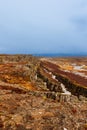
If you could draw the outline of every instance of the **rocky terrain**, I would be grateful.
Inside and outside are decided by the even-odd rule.
[[[73,58],[69,59],[59,58],[40,58],[34,57],[30,55],[0,55],[0,130],[87,130],[87,85],[86,78],[83,78],[79,74],[74,80],[74,77],[72,81],[72,75],[70,78],[70,75],[64,72],[70,71],[69,72],[71,75],[76,73],[76,72],[80,71],[80,73],[85,73],[85,77],[86,77],[86,59],[83,60],[83,58],[77,59]],[[81,66],[84,70],[80,70],[83,69],[79,67],[75,68],[74,67],[76,63],[78,65],[76,66]],[[80,76],[78,79],[77,77],[79,76]]]

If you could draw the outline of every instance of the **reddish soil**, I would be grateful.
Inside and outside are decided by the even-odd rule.
[[[79,82],[79,81],[81,77],[76,76],[78,77],[76,81],[74,75],[65,72],[61,70],[59,66],[49,62],[43,62],[39,59],[35,57],[28,55],[0,55],[0,130],[66,130],[86,130],[87,128],[87,98],[80,96],[80,99],[77,98],[77,96],[71,95],[71,99],[68,101],[59,101],[50,97],[48,98],[46,94],[51,94],[53,93],[51,92],[44,83],[43,78],[37,77],[36,79],[36,75],[38,75],[38,70],[42,70],[41,67],[42,65],[43,66],[53,73],[58,73],[62,75],[66,76],[72,80],[77,82],[78,80],[79,84],[83,85],[83,81],[85,81],[84,85],[86,85],[87,86],[85,79],[83,79]],[[48,74],[43,69],[42,73],[48,77],[48,83],[50,80],[51,84],[52,82],[57,84],[57,82]],[[53,90],[53,92],[55,95],[56,93]],[[40,66],[40,62],[41,62],[41,66]]]

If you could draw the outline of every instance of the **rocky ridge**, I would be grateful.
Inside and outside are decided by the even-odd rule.
[[[79,99],[76,95],[70,94],[72,95],[68,95],[71,98],[68,98],[66,93],[67,92],[65,87],[61,87],[61,82],[57,79],[53,73],[48,73],[48,71],[46,68],[42,69],[40,65],[41,61],[40,58],[37,58],[30,55],[12,55],[14,56],[6,55],[0,55],[0,130],[86,130],[87,128],[87,98],[81,95],[80,95]],[[61,95],[64,94],[66,95]]]

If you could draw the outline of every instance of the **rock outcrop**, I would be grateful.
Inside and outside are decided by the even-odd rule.
[[[0,130],[86,130],[87,126],[87,98],[82,96],[82,91],[78,101],[78,95],[74,94],[77,91],[73,89],[77,87],[72,85],[72,89],[69,88],[71,84],[71,81],[70,81],[55,71],[54,71],[58,66],[52,65],[54,64],[47,65],[38,58],[34,57],[30,55],[0,55]]]

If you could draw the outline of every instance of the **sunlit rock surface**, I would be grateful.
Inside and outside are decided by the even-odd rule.
[[[86,79],[79,82],[78,77],[77,80],[80,84],[74,83],[74,78],[72,81],[72,76],[68,78],[69,74],[65,76],[63,72],[67,71],[71,74],[72,73],[77,74],[75,73],[80,71],[82,74],[84,69],[85,71],[85,76],[87,67],[86,61],[86,57],[83,61],[83,59],[65,58],[67,59],[61,58],[52,58],[54,59],[48,58],[37,58],[30,55],[0,55],[0,130],[86,130],[87,128],[87,98],[86,87],[87,89],[86,82],[83,86],[83,81],[87,80]],[[77,87],[79,87],[82,89],[77,89]],[[84,79],[83,75],[82,78]]]

